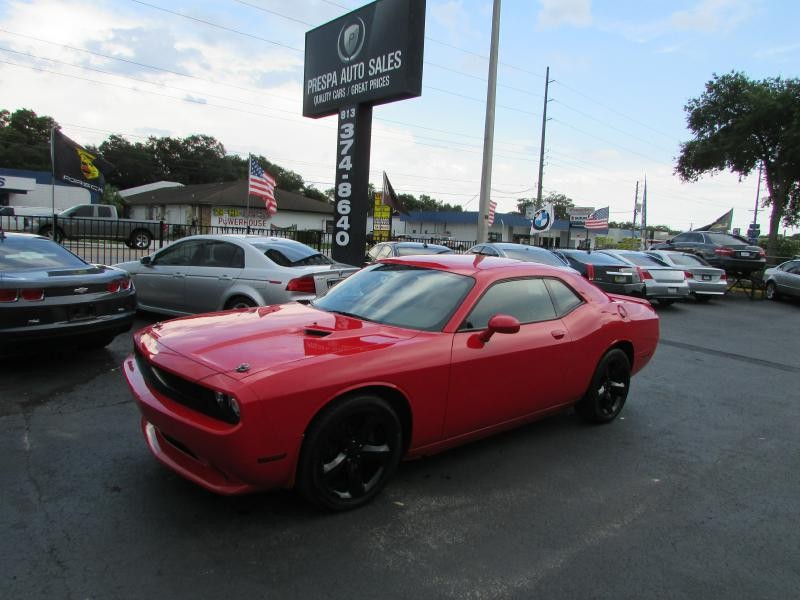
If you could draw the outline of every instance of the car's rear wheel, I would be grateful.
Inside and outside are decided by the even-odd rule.
[[[765,293],[767,299],[772,300],[779,300],[779,294],[773,281],[771,281],[766,284]]]
[[[131,235],[128,241],[130,245],[129,247],[137,249],[147,249],[150,245],[152,241],[152,235],[148,232],[144,230],[135,230]]]
[[[39,230],[38,234],[50,238],[54,241],[58,243],[62,243],[64,236],[63,232],[60,228],[56,228],[54,233],[53,226],[44,226]]]
[[[254,307],[257,305],[253,300],[247,297],[243,296],[235,296],[227,301],[225,305],[225,309],[238,309]]]
[[[625,352],[620,349],[616,348],[606,353],[600,361],[597,367],[585,396],[577,403],[576,410],[584,419],[596,423],[608,423],[616,418],[624,406],[628,393],[630,381],[630,362]]]
[[[387,401],[375,395],[365,394],[347,397],[325,408],[314,420],[305,437],[297,470],[297,488],[303,497],[317,506],[335,511],[350,510],[366,504],[380,491],[396,469],[402,454],[402,427],[396,414]]]

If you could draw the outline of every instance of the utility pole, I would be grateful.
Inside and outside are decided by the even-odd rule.
[[[547,118],[548,91],[549,89],[549,65],[546,69],[545,84],[542,124],[539,167],[537,191],[537,207],[541,208],[542,204],[543,168],[545,147],[546,124]]]
[[[494,0],[493,5],[492,32],[490,53],[484,140],[483,157],[477,231],[477,243],[488,241],[488,209],[491,192],[491,184],[496,90],[500,16],[500,0]]]
[[[639,183],[637,179],[635,193],[635,198],[633,216],[632,227],[631,231],[632,235],[632,238],[635,237],[636,222],[638,211],[639,204],[638,203],[638,195]]]

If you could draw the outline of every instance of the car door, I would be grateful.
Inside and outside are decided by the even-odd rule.
[[[143,305],[157,309],[180,312],[184,313],[188,312],[185,300],[185,286],[187,270],[197,253],[202,252],[202,246],[205,240],[186,240],[176,242],[155,254],[149,265],[141,265],[134,277],[134,281],[137,291],[138,302]]]
[[[775,276],[776,281],[779,292],[796,296],[800,296],[800,261],[794,261],[785,265],[783,270],[776,271]]]
[[[459,436],[536,412],[568,401],[562,384],[569,376],[571,339],[566,327],[556,315],[556,311],[542,278],[522,278],[497,282],[484,293],[454,336],[450,387],[444,437]],[[519,332],[512,334],[496,334],[485,344],[475,344],[476,333],[485,329],[489,319],[496,314],[506,314],[516,317],[521,323]]]
[[[191,264],[186,268],[185,298],[186,310],[193,313],[209,312],[222,308],[222,300],[226,295],[227,291],[239,276],[244,267],[244,251],[240,246],[226,241],[210,240],[204,240],[199,251],[193,255]]]

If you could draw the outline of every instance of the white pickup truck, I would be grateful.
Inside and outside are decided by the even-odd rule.
[[[153,240],[158,238],[160,222],[152,220],[135,220],[118,218],[116,207],[111,205],[91,204],[84,204],[71,207],[57,214],[56,222],[54,230],[52,217],[43,217],[32,220],[32,225],[37,233],[50,237],[59,242],[65,239],[87,238],[116,240],[124,242],[130,248],[147,249]]]

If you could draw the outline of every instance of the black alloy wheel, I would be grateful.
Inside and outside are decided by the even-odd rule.
[[[235,296],[228,301],[225,306],[225,309],[239,309],[255,307],[256,303],[249,298],[242,296]]]
[[[606,353],[600,361],[585,396],[576,405],[577,412],[586,420],[596,423],[607,423],[613,421],[621,411],[625,403],[629,391],[631,366],[628,357],[621,349],[615,348]]]
[[[393,474],[400,460],[402,451],[402,434],[400,421],[388,402],[375,395],[358,395],[343,399],[325,408],[313,423],[307,434],[301,453],[297,474],[298,490],[307,500],[320,507],[335,511],[350,510],[366,504],[378,493]]]

